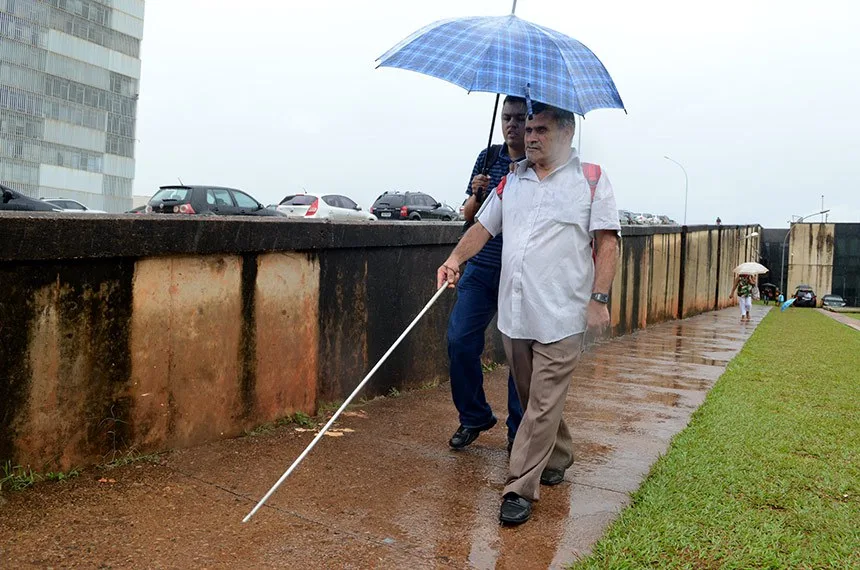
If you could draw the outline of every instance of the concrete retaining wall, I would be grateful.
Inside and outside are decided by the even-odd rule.
[[[821,223],[801,223],[792,225],[789,240],[787,267],[787,289],[788,295],[793,295],[797,286],[801,284],[810,285],[816,293],[818,305],[821,306],[822,297],[832,291],[833,286],[834,240],[835,224]]]
[[[0,458],[41,471],[102,462],[125,451],[148,452],[186,446],[240,434],[248,428],[300,411],[311,414],[320,403],[338,400],[348,394],[432,296],[436,270],[460,235],[460,226],[443,224],[333,224],[298,221],[120,216],[49,216],[9,214],[0,219]],[[732,268],[754,244],[741,238],[754,228],[696,228],[684,232],[662,228],[626,228],[619,271],[612,292],[613,333],[622,334],[658,322],[726,305]],[[367,396],[447,378],[445,330],[455,295],[444,295],[371,381]],[[504,359],[497,333],[490,331],[487,358]]]

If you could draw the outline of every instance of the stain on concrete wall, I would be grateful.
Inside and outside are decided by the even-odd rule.
[[[134,277],[131,337],[132,381],[129,390],[133,405],[132,422],[137,442],[144,449],[186,446],[224,436],[236,435],[241,430],[241,401],[239,356],[242,333],[242,258],[238,256],[202,256],[143,259],[137,263]]]
[[[0,417],[3,421],[0,437],[0,461],[11,458],[18,464],[29,465],[35,470],[64,469],[101,459],[106,450],[130,440],[127,423],[117,420],[127,413],[128,403],[122,388],[129,378],[128,337],[132,266],[126,262],[101,261],[92,263],[70,262],[62,264],[6,265],[0,272],[0,285],[5,293],[0,312],[0,363],[4,374],[1,382]]]
[[[257,257],[255,308],[256,337],[255,358],[256,375],[253,392],[254,409],[247,419],[269,421],[300,411],[307,414],[315,413],[317,395],[319,326],[319,266],[315,256],[299,253],[270,253]]]

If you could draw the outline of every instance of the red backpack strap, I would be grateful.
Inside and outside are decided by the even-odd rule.
[[[592,201],[593,201],[596,189],[602,172],[600,166],[596,164],[584,162],[582,165],[583,174],[588,182],[590,188]]]
[[[496,188],[496,193],[499,199],[502,199],[503,195],[504,188],[506,184],[507,176],[504,176]]]
[[[597,186],[602,172],[600,165],[584,162],[582,165],[583,174],[588,182],[591,193],[591,201],[593,202]],[[593,262],[596,261],[596,251],[594,242],[592,239],[592,258]]]

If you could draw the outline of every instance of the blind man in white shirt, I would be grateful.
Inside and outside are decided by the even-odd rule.
[[[498,325],[525,413],[512,448],[507,481],[500,510],[500,522],[517,525],[530,519],[533,502],[539,500],[540,486],[562,483],[565,471],[573,462],[571,437],[562,415],[569,384],[582,349],[585,330],[600,331],[609,325],[608,294],[616,271],[620,227],[613,190],[605,174],[601,175],[592,193],[576,151],[571,147],[575,126],[573,113],[535,102],[525,128],[526,157],[489,197],[473,225],[437,272],[438,288],[447,282],[453,288],[460,277],[460,267],[494,236],[504,231],[501,278],[498,302]]]

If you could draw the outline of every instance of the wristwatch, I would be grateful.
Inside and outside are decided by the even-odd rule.
[[[600,292],[591,294],[591,299],[599,303],[604,304],[608,304],[610,298],[608,294],[604,293],[598,293]]]

